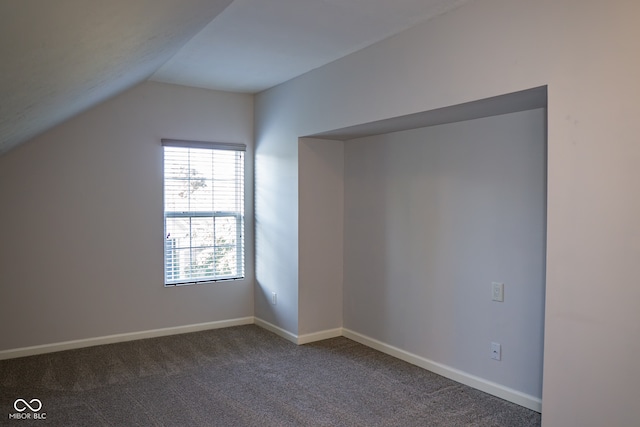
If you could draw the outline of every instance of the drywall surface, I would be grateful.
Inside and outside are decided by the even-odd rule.
[[[342,327],[343,275],[344,188],[344,142],[306,138],[301,138],[298,147],[300,170],[298,171],[299,181],[299,312],[298,333],[302,334],[328,330]]]
[[[298,234],[298,180],[298,137],[548,85],[547,259],[543,385],[543,426],[635,426],[640,416],[636,390],[640,380],[637,356],[640,352],[640,287],[638,283],[640,248],[640,195],[638,191],[640,154],[640,103],[640,59],[638,53],[640,2],[629,0],[602,2],[571,0],[512,1],[508,0],[478,0],[256,96],[256,173],[265,172],[264,186],[256,177],[256,221],[266,221],[278,231],[272,234],[258,231],[257,253],[258,279],[294,294],[297,302]],[[297,306],[277,307],[270,314],[286,319],[286,328],[295,333]],[[270,202],[260,206],[259,199]]]
[[[352,140],[345,142],[345,190],[344,327],[428,359],[539,398],[542,393],[546,212],[546,146],[545,109],[529,111]],[[491,301],[491,282],[505,283],[505,302]],[[491,341],[502,344],[502,362],[489,359]]]
[[[256,257],[255,316],[297,335],[298,331],[298,158],[298,138],[295,132],[290,129],[276,125],[282,119],[274,115],[267,109],[262,109],[262,115],[255,117],[255,126],[259,126],[262,131],[256,142],[255,163],[255,243]],[[271,305],[271,296],[274,291],[277,295],[277,305]]]
[[[192,0],[177,2],[160,0],[138,0],[95,2],[76,0],[56,1],[23,0],[0,2],[0,38],[5,42],[0,47],[3,66],[0,87],[2,106],[0,117],[0,154],[66,120],[145,80],[231,3],[231,0]]]
[[[0,157],[0,223],[3,227],[0,249],[0,300],[4,304],[0,314],[0,349],[6,349],[244,317],[253,315],[253,211],[252,207],[253,101],[251,96],[234,94],[155,83],[144,83],[72,119]],[[161,138],[247,143],[248,147],[246,170],[246,279],[196,286],[164,287],[163,264],[163,175]]]

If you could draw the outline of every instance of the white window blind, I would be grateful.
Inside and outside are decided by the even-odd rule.
[[[244,278],[244,160],[245,144],[227,144],[163,139],[164,153],[164,195],[165,253],[164,257],[165,285],[172,285]]]

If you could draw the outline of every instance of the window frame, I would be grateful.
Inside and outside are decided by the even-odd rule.
[[[240,144],[183,140],[167,139],[162,139],[163,155],[163,222],[164,237],[163,250],[163,266],[164,286],[169,287],[213,283],[227,281],[243,280],[246,275],[245,242],[245,216],[246,182],[245,178],[246,170],[246,144]],[[172,147],[190,149],[222,150],[239,152],[242,157],[240,161],[236,160],[233,164],[237,167],[241,165],[241,176],[236,178],[235,190],[240,190],[240,199],[239,211],[220,210],[206,211],[201,210],[179,211],[168,211],[166,204],[166,188],[168,180],[165,169],[166,164],[165,147]],[[173,280],[169,279],[171,274],[170,269],[175,267],[167,263],[169,252],[167,248],[167,242],[171,241],[175,244],[176,239],[169,239],[167,231],[167,220],[172,218],[188,218],[190,228],[192,218],[211,218],[214,222],[214,228],[216,218],[235,218],[236,237],[234,247],[236,262],[236,270],[238,274],[226,276],[221,275],[198,278],[189,277],[185,279]],[[190,241],[188,249],[191,251],[195,248]],[[204,246],[208,248],[217,248],[214,242],[214,246]],[[237,179],[242,180],[238,184]]]

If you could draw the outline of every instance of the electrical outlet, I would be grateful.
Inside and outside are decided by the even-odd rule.
[[[501,360],[501,344],[495,342],[491,342],[491,359],[493,359],[499,361]]]
[[[272,305],[276,305],[277,303],[277,294],[276,292],[272,292]]]
[[[492,282],[492,299],[493,301],[502,302],[504,301],[504,283]]]

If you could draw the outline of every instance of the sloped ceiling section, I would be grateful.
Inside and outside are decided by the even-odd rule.
[[[150,78],[155,81],[229,91],[254,93],[264,90],[312,70],[462,5],[470,0],[235,0],[224,12],[192,39]]]
[[[146,79],[171,57],[190,39],[227,7],[232,0],[4,0],[0,1],[0,155],[51,127]]]

